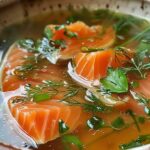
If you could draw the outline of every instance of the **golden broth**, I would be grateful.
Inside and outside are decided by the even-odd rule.
[[[145,123],[139,125],[140,127],[140,131],[138,131],[130,116],[125,113],[122,113],[118,111],[114,111],[110,113],[96,113],[96,115],[104,119],[109,123],[113,120],[118,116],[121,116],[127,123],[128,121],[130,125],[121,130],[117,131],[110,128],[105,128],[97,130],[92,130],[88,128],[86,124],[86,120],[93,116],[93,113],[89,113],[85,112],[82,117],[81,124],[72,134],[77,135],[84,145],[84,148],[88,150],[95,150],[99,149],[104,150],[115,150],[119,149],[119,144],[127,143],[132,140],[137,138],[139,134],[140,135],[150,133],[150,121],[145,121]],[[22,38],[27,37],[35,38],[40,37],[44,27],[48,24],[61,24],[65,22],[71,15],[77,20],[85,21],[89,25],[101,24],[105,26],[112,24],[118,21],[118,16],[127,17],[126,15],[115,14],[111,14],[108,10],[103,10],[95,12],[90,12],[84,9],[78,12],[74,11],[68,12],[69,11],[55,12],[41,16],[38,16],[30,19],[20,24],[11,26],[6,29],[1,33],[0,38],[2,40],[6,40],[6,42],[2,44],[3,48],[7,50],[8,46],[18,39]],[[43,66],[47,66],[46,69],[50,69],[51,73],[48,79],[57,81],[64,80],[68,82],[74,83],[71,79],[67,73],[67,61],[61,61],[56,65],[51,65],[46,59],[38,66],[41,70]],[[137,19],[138,26],[129,28],[127,33],[127,30],[123,31],[119,31],[117,37],[115,45],[119,45],[119,44],[123,43],[138,33],[150,25],[147,21],[143,20]],[[61,141],[61,137],[44,145],[39,145],[38,150],[49,150],[47,149],[56,150],[64,150],[63,145]],[[40,77],[36,71],[33,71],[28,77],[38,80]],[[80,93],[80,94],[74,97],[77,99],[83,101],[84,97],[84,93]],[[5,69],[2,78],[4,83],[4,78],[6,74]],[[14,87],[10,85],[9,90],[14,90]],[[8,57],[9,58],[14,51],[10,51]],[[7,91],[2,84],[2,90]],[[71,149],[77,149],[72,146]],[[84,15],[87,14],[87,16]]]

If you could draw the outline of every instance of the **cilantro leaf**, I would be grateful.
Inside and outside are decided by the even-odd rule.
[[[113,70],[112,68],[108,70],[108,76],[100,80],[101,84],[103,85],[106,90],[108,90],[113,93],[123,93],[128,91],[128,81],[126,76],[123,71],[124,70],[118,69]]]

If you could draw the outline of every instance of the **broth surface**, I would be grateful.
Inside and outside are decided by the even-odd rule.
[[[71,19],[83,21],[89,25],[101,25],[105,28],[110,25],[114,24],[119,26],[119,20],[122,25],[121,19],[131,20],[135,19],[135,25],[128,24],[124,24],[125,28],[118,30],[116,40],[114,46],[120,45],[150,26],[150,23],[142,19],[136,18],[122,14],[111,12],[107,10],[101,10],[90,12],[85,9],[78,11],[78,12],[74,10],[70,11],[52,12],[48,14],[32,18],[16,25],[11,26],[3,30],[0,35],[0,43],[1,49],[6,51],[12,43],[19,39],[29,37],[34,39],[41,38],[44,27],[48,24],[62,24],[66,22],[66,20]],[[125,113],[122,113],[115,110],[110,113],[97,113],[95,114],[110,123],[117,117],[121,117],[127,122],[131,124],[123,129],[117,131],[111,128],[104,128],[97,130],[93,130],[88,128],[86,124],[87,119],[91,118],[94,114],[85,112],[82,117],[81,124],[72,134],[75,135],[81,140],[84,145],[84,150],[96,150],[99,148],[103,150],[115,150],[119,149],[119,145],[130,142],[135,139],[140,135],[142,135],[150,133],[150,127],[149,129],[150,123],[148,119],[143,123],[139,124],[140,130],[139,132],[136,126],[133,122],[131,117]],[[47,66],[45,70],[50,70],[49,75],[46,79],[58,81],[64,81],[69,83],[74,84],[80,88],[84,91],[84,89],[73,81],[69,76],[67,72],[67,65],[68,61],[60,61],[55,65],[49,63],[45,58],[38,66],[39,69],[44,69],[44,66]],[[39,145],[38,150],[49,150],[47,149],[56,150],[65,150],[62,141],[61,137],[53,141],[48,142],[47,144]],[[38,84],[42,81],[40,75],[37,71],[32,71],[28,76],[28,78],[39,80]],[[4,78],[6,76],[6,72],[7,71],[3,70],[2,83],[2,91],[16,90],[12,83],[9,88],[5,88],[3,84]],[[84,92],[80,92],[80,93],[74,97],[80,101],[84,101]],[[13,50],[9,52],[7,57],[9,61],[9,59],[13,53]],[[71,146],[71,149],[76,149],[76,146]],[[27,83],[35,84],[30,81],[27,80]],[[26,79],[23,79],[23,82],[26,81]],[[136,43],[131,46],[134,47]]]

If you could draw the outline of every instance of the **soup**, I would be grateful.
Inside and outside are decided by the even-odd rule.
[[[53,150],[79,149],[96,150],[99,148],[105,150],[128,149],[144,145],[150,143],[150,138],[149,117],[150,113],[149,102],[150,94],[148,89],[150,88],[149,80],[150,59],[149,61],[150,43],[149,39],[150,31],[150,24],[146,20],[123,14],[113,12],[106,10],[88,11],[86,8],[77,12],[75,10],[62,12],[63,16],[57,12],[43,16],[36,17],[21,24],[9,27],[2,32],[4,38],[11,34],[7,44],[14,42],[9,48],[3,60],[1,75],[2,89],[5,106],[10,114],[10,118],[14,119],[14,128],[23,135],[27,139],[33,140],[35,144],[25,143],[25,147],[32,147],[40,150],[55,149]]]

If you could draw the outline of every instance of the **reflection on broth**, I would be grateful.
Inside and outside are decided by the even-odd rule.
[[[1,38],[6,39],[6,43],[3,45],[4,49],[8,49],[3,62],[1,76],[3,98],[3,102],[0,102],[2,110],[0,119],[9,118],[13,120],[16,124],[12,126],[11,121],[3,121],[8,125],[3,127],[0,133],[7,127],[19,131],[12,134],[14,139],[10,142],[4,138],[0,141],[18,148],[22,142],[26,143],[25,146],[31,146],[36,149],[41,150],[53,149],[58,150],[80,149],[95,150],[99,147],[104,150],[114,150],[119,149],[123,150],[144,145],[150,143],[149,114],[150,116],[149,100],[150,96],[149,89],[149,71],[150,67],[149,52],[150,48],[149,43],[150,27],[147,21],[135,17],[117,13],[106,10],[99,10],[91,12],[85,9],[78,11],[73,10],[61,12],[55,12],[41,16],[34,17],[21,24],[10,26],[1,33]],[[22,138],[18,139],[19,133],[22,134]],[[9,136],[7,132],[4,136]],[[15,144],[13,140],[17,140]]]

